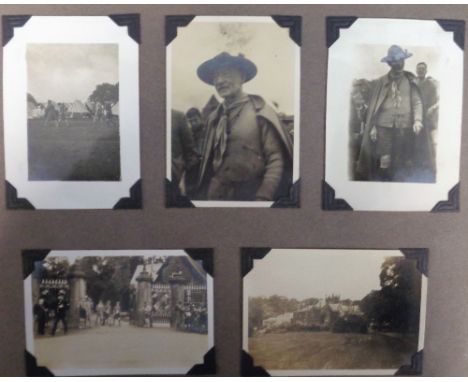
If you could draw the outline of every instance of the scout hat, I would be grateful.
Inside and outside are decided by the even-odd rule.
[[[235,68],[241,71],[245,77],[245,82],[249,81],[254,78],[257,73],[257,67],[253,62],[245,58],[243,54],[239,54],[238,56],[233,56],[226,52],[222,52],[213,58],[203,63],[198,67],[197,72],[198,77],[204,82],[208,84],[213,85],[215,75],[220,69],[229,68]]]
[[[406,59],[412,56],[412,53],[410,53],[406,50],[403,50],[400,46],[396,45],[392,45],[388,50],[387,56],[381,59],[381,62],[385,62],[390,63]]]

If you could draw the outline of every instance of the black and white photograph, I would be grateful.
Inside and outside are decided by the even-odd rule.
[[[24,253],[23,260],[30,268],[30,273],[25,280],[25,314],[27,350],[35,360],[36,367],[45,368],[53,375],[123,375],[186,374],[197,364],[203,364],[205,355],[213,345],[212,278],[204,269],[202,260],[195,260],[183,250],[123,251],[52,251],[39,261],[32,250]]]
[[[428,74],[428,70],[439,72],[441,68],[433,68],[431,54],[436,56],[436,50],[412,48],[411,52],[397,45],[391,45],[383,57],[376,61],[379,73],[385,67],[387,73],[375,79],[356,78],[352,85],[350,119],[350,170],[352,180],[391,182],[412,182],[435,183],[436,177],[435,154],[437,145],[438,119],[438,80]],[[362,46],[362,55],[370,56],[371,52],[385,52],[385,46]],[[366,67],[369,74],[373,71]]]
[[[118,110],[119,102],[118,44],[29,44],[27,48],[28,78],[27,106],[28,110],[28,158],[29,180],[51,180],[88,181],[95,180],[120,181],[119,115]]]
[[[459,183],[459,174],[463,65],[463,47],[458,45],[453,31],[445,31],[442,24],[429,20],[358,19],[347,28],[340,29],[340,36],[329,48],[327,110],[326,181],[335,191],[338,197],[344,199],[354,210],[431,210],[438,202],[446,200],[451,189]]]
[[[414,368],[415,358],[420,365],[424,341],[427,280],[425,267],[427,252],[406,256],[405,250],[287,249],[273,249],[262,258],[254,260],[253,269],[243,278],[244,298],[243,348],[252,357],[254,366],[259,367],[272,376],[344,375],[389,375],[418,374],[422,371]]]
[[[57,17],[35,16],[26,19],[24,25],[14,28],[14,34],[4,47],[5,66],[4,71],[5,85],[4,89],[6,174],[9,190],[17,194],[9,202],[9,208],[15,208],[23,198],[29,207],[38,209],[113,208],[121,199],[130,197],[130,188],[140,180],[139,147],[138,83],[138,43],[129,34],[127,26],[121,26],[109,17]]]
[[[299,83],[300,45],[290,37],[290,28],[282,26],[271,17],[207,17],[197,16],[185,26],[177,28],[177,35],[167,48],[167,176],[176,192],[190,201],[197,207],[270,207],[277,199],[289,198],[293,184],[299,179]]]

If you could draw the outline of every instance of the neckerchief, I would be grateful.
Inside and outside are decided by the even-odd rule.
[[[403,76],[403,73],[395,75],[393,75],[390,71],[389,76],[389,77],[391,81],[391,93],[394,107],[396,108],[400,108],[402,99],[401,94],[399,88],[399,84]]]
[[[218,170],[222,163],[224,154],[226,150],[228,138],[229,122],[229,116],[235,113],[239,114],[245,104],[249,101],[249,97],[245,95],[227,107],[224,102],[221,106],[221,113],[216,129],[215,133],[215,137],[213,149],[214,153],[213,164],[213,168],[215,172]]]

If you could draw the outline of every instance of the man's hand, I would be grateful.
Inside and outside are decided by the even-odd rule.
[[[370,132],[370,137],[371,141],[375,142],[377,139],[377,130],[375,126],[373,126]]]
[[[428,108],[427,113],[429,115],[434,113],[438,107],[438,103],[435,104]]]
[[[421,130],[423,129],[423,125],[421,121],[415,121],[413,125],[413,130],[416,135],[418,135]]]

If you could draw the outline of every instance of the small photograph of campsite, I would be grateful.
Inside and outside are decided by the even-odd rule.
[[[118,44],[27,44],[28,85],[27,102],[28,134],[28,178],[32,181],[117,181],[121,180],[120,156]]]
[[[411,357],[420,350],[420,318],[423,275],[417,268],[417,260],[407,259],[400,251],[382,250],[273,250],[262,259],[255,261],[254,266],[244,280],[244,299],[248,299],[248,315],[243,319],[249,330],[244,335],[244,349],[247,341],[248,353],[254,358],[254,364],[268,371],[303,370],[331,371],[336,370],[387,370],[391,375],[404,365],[411,365]]]

